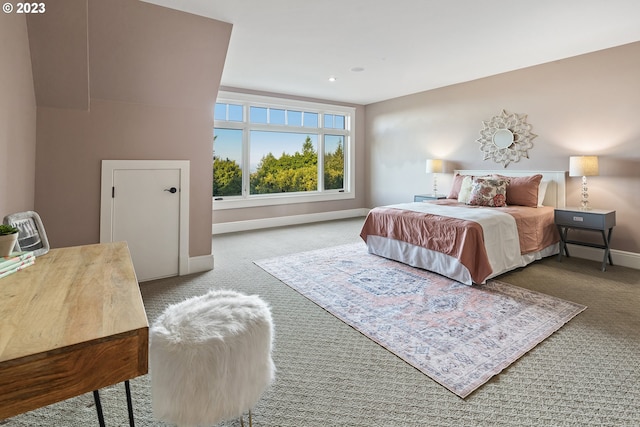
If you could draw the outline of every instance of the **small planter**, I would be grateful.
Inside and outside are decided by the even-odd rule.
[[[18,235],[17,231],[15,233],[3,235],[0,235],[0,257],[5,257],[10,255],[14,248],[17,241]]]
[[[18,239],[19,229],[11,225],[5,224],[0,224],[0,257],[5,257],[10,255],[14,248]]]

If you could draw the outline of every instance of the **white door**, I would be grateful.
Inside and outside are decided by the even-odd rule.
[[[172,276],[180,275],[181,219],[182,194],[181,169],[168,167],[154,169],[150,163],[141,168],[136,168],[136,162],[125,168],[114,167],[106,175],[111,178],[109,200],[105,201],[103,197],[102,203],[109,205],[110,220],[101,220],[101,241],[127,241],[138,280],[143,281]],[[105,189],[105,172],[103,163],[103,196],[107,193]],[[102,214],[108,212],[103,205]]]

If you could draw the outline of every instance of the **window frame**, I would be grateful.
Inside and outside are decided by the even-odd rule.
[[[352,107],[307,101],[296,100],[270,96],[221,91],[218,95],[216,103],[241,105],[243,110],[243,121],[214,120],[214,134],[216,128],[225,129],[236,129],[242,131],[242,195],[236,196],[212,197],[213,210],[217,210],[316,202],[355,199],[355,117],[356,109]],[[250,173],[245,173],[245,167],[250,168],[249,158],[250,154],[249,135],[251,131],[268,131],[318,134],[318,190],[292,193],[250,194]],[[343,190],[324,190],[324,135],[344,135],[344,145],[343,150],[345,157]],[[313,127],[251,123],[249,115],[250,107],[260,107],[318,113],[318,128]],[[340,115],[345,117],[345,129],[324,128],[324,114]]]

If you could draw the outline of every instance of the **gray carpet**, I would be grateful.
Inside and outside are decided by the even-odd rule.
[[[216,268],[210,272],[143,283],[141,287],[150,322],[154,320],[167,305],[204,292],[211,287],[232,289],[260,295],[271,304],[276,329],[274,359],[278,370],[275,382],[254,409],[254,426],[543,426],[640,426],[640,272],[615,265],[601,273],[598,262],[570,258],[559,263],[555,258],[545,259],[526,268],[499,276],[500,280],[585,305],[589,308],[500,374],[463,400],[339,320],[253,264],[254,260],[358,241],[362,218],[315,224],[214,236],[213,247]],[[69,427],[98,425],[91,393],[0,422],[4,427],[43,426]],[[131,381],[137,426],[166,426],[152,417],[148,375]],[[108,427],[128,425],[123,385],[117,385],[100,391]],[[219,426],[240,426],[234,420]]]

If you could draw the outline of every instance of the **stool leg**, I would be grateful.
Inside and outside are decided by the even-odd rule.
[[[244,427],[243,416],[242,414],[240,417],[241,427]]]

